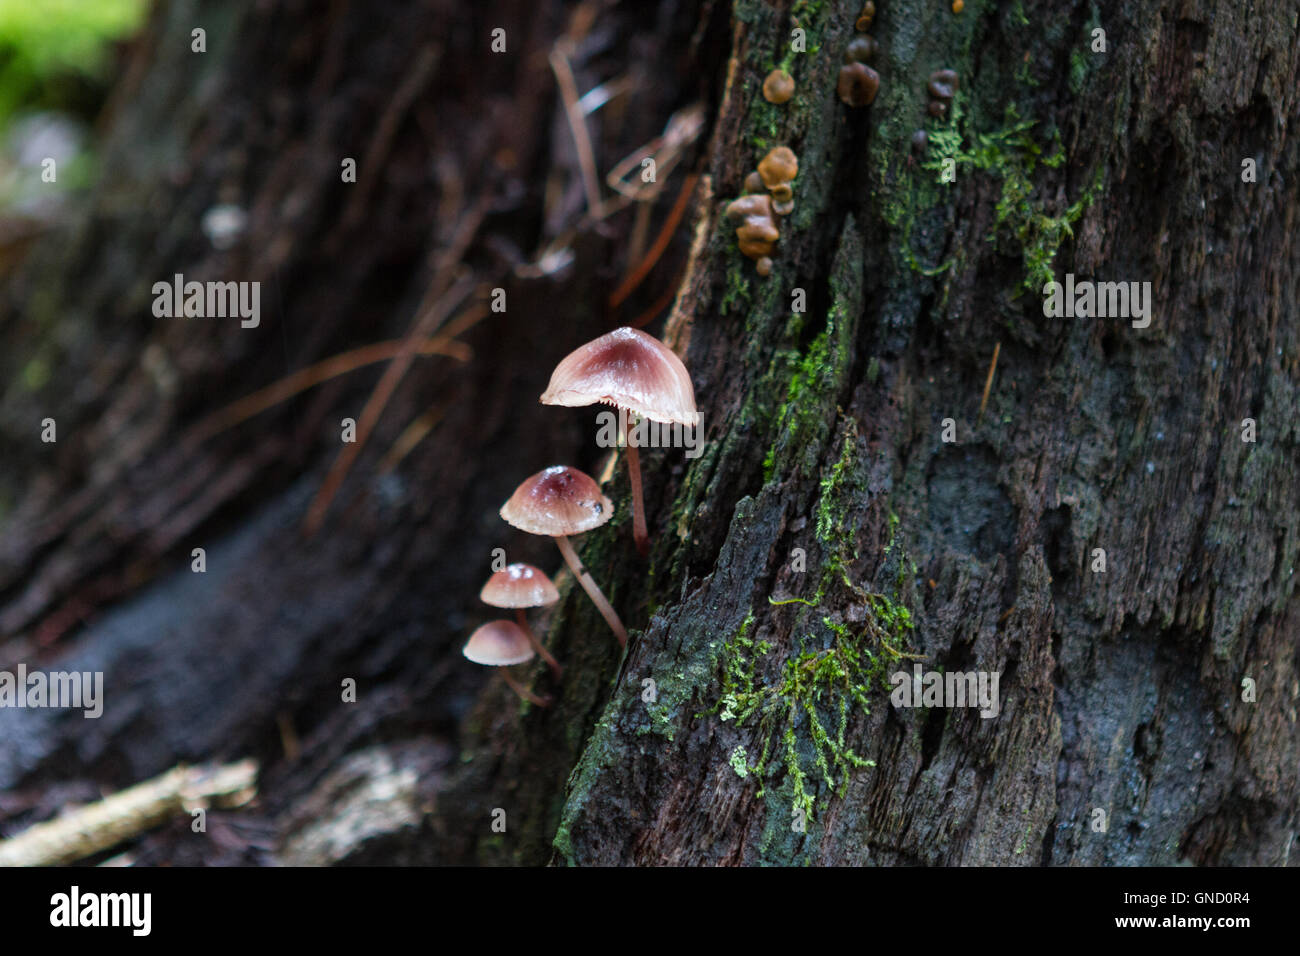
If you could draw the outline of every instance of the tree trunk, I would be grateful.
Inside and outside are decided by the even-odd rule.
[[[860,2],[460,3],[163,3],[135,49],[107,117],[101,181],[76,222],[44,240],[9,286],[2,312],[0,663],[105,672],[105,717],[0,709],[0,826],[10,833],[74,800],[140,781],[185,760],[260,758],[259,804],[225,814],[222,837],[196,844],[185,821],[136,841],[141,862],[728,864],[1287,864],[1300,804],[1297,415],[1298,187],[1296,24],[1287,5],[1014,3],[882,0],[870,28],[881,89],[871,107],[847,108],[835,94]],[[602,331],[643,319],[685,358],[703,416],[704,452],[643,451],[651,556],[635,555],[623,462],[606,484],[616,519],[575,544],[632,633],[625,657],[580,588],[533,622],[566,669],[558,684],[539,660],[519,674],[556,704],[534,708],[458,653],[472,627],[496,615],[476,600],[496,548],[550,570],[561,566],[552,544],[508,528],[495,513],[521,479],[556,462],[602,473],[593,413],[536,403],[558,359]],[[302,528],[388,362],[350,373],[243,420],[222,410],[275,381],[343,351],[405,337],[420,323],[457,336],[402,376],[314,535]],[[552,62],[559,49],[582,94],[606,82],[614,97],[586,118],[600,177],[698,101],[708,122],[654,202],[594,217]],[[768,150],[782,144],[798,153],[799,173],[768,278],[743,256],[723,209]],[[261,281],[262,321],[154,318],[151,287],[173,277]],[[1045,316],[1045,281],[1150,282],[1151,320]],[[970,707],[892,705],[914,670],[999,675],[995,716]],[[689,182],[695,193],[665,255],[620,308],[609,303]],[[227,251],[204,235],[204,213],[224,203],[246,211],[247,227]],[[957,72],[957,95],[945,118],[928,115],[927,78],[940,67]],[[761,81],[779,65],[797,82],[789,104],[766,103]],[[194,27],[207,29],[207,53],[189,52]],[[39,442],[44,418],[56,419],[58,443]]]

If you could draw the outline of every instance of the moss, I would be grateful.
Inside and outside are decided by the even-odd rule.
[[[1072,226],[1101,191],[1102,167],[1087,188],[1060,216],[1049,216],[1044,202],[1034,200],[1033,176],[1039,166],[1058,169],[1067,160],[1057,132],[1054,137],[1055,150],[1048,156],[1030,133],[1038,121],[1020,118],[1014,105],[1006,107],[1004,127],[990,133],[976,133],[969,148],[958,129],[960,96],[954,106],[954,123],[951,128],[931,134],[931,158],[922,166],[941,177],[949,161],[960,168],[982,172],[1002,178],[1002,189],[995,211],[994,225],[987,238],[1007,254],[1019,252],[1025,268],[1019,292],[1038,292],[1052,279],[1054,261],[1062,241],[1073,236]]]
[[[784,770],[790,787],[790,806],[810,820],[815,817],[815,790],[823,782],[828,792],[843,796],[854,770],[876,766],[855,751],[846,738],[852,713],[869,714],[872,688],[885,689],[887,663],[893,655],[877,646],[871,626],[856,630],[824,617],[822,635],[808,634],[801,649],[782,661],[777,681],[767,685],[756,678],[758,659],[771,651],[766,643],[756,643],[747,635],[754,618],[751,614],[742,630],[726,645],[722,693],[710,713],[740,726],[753,723],[763,744],[758,759],[751,764],[743,746],[732,751],[730,764],[740,777],[756,776],[760,797],[766,793],[768,778],[775,772],[774,757]]]
[[[776,415],[776,437],[764,460],[764,482],[768,483],[778,471],[783,474],[796,469],[806,477],[816,473],[820,456],[833,424],[824,413],[844,388],[852,367],[854,337],[862,300],[862,244],[856,227],[850,217],[844,228],[832,267],[830,282],[831,303],[823,329],[802,353],[785,350],[778,352],[769,371],[771,378],[778,381],[789,375],[784,399]],[[787,330],[802,325],[800,321],[791,323]]]

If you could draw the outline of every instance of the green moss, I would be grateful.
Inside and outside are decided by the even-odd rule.
[[[769,377],[777,382],[788,376],[784,400],[777,411],[774,443],[764,459],[764,482],[770,481],[774,474],[797,470],[804,475],[816,474],[820,455],[833,425],[825,414],[845,385],[853,361],[853,341],[862,300],[862,244],[856,227],[850,217],[844,228],[831,272],[830,284],[831,302],[823,329],[802,353],[780,350],[773,359]],[[799,327],[803,320],[795,320],[786,329]]]
[[[828,793],[844,794],[853,771],[876,765],[856,752],[846,739],[851,713],[869,713],[872,688],[887,688],[886,668],[891,655],[876,644],[872,626],[856,630],[823,617],[823,636],[808,635],[803,649],[782,661],[778,679],[770,685],[756,678],[758,660],[772,649],[764,642],[756,644],[747,634],[753,619],[752,613],[741,632],[725,646],[722,693],[711,712],[722,720],[755,725],[762,743],[761,754],[752,764],[743,746],[734,749],[729,762],[740,777],[755,776],[759,783],[758,796],[763,796],[777,756],[791,786],[791,806],[810,819],[814,818],[816,780],[825,783]],[[825,631],[831,635],[828,647],[810,648],[814,642],[826,644]]]
[[[1053,264],[1061,243],[1073,235],[1072,226],[1100,192],[1102,176],[1100,165],[1092,182],[1060,216],[1047,215],[1044,202],[1034,200],[1033,176],[1038,167],[1057,168],[1065,162],[1066,157],[1057,132],[1054,137],[1055,150],[1047,156],[1030,132],[1037,124],[1035,120],[1021,119],[1013,104],[1007,107],[1004,126],[996,131],[976,134],[968,148],[957,126],[931,134],[931,158],[922,166],[941,177],[950,160],[959,169],[975,170],[1002,178],[1002,189],[995,211],[994,225],[987,238],[1007,254],[1020,253],[1025,271],[1019,292],[1037,292],[1053,278]],[[954,120],[959,118],[959,105],[954,104]]]

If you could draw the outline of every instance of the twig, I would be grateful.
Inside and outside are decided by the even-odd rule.
[[[160,776],[47,822],[34,825],[16,836],[0,842],[0,866],[67,865],[108,849],[157,826],[177,814],[211,806],[232,807],[247,803],[255,794],[257,763],[251,759],[228,765],[178,766]]]
[[[595,214],[602,203],[593,150],[575,81],[568,59],[558,44],[551,51],[549,58],[564,103],[566,116],[574,138],[587,199],[588,214]]]
[[[308,510],[303,523],[304,532],[310,536],[319,529],[332,501],[356,458],[363,448],[389,399],[404,376],[417,352],[419,341],[425,339],[468,294],[476,283],[472,276],[466,276],[444,298],[439,300],[417,317],[415,327],[393,358],[357,419],[355,442],[345,443]]]
[[[329,241],[329,248],[336,251],[343,240],[345,233],[361,219],[367,209],[369,195],[374,185],[378,182],[402,120],[413,103],[429,82],[441,57],[441,50],[432,43],[420,49],[416,55],[414,65],[399,88],[395,91],[379,121],[362,160],[357,184]]]
[[[184,441],[191,446],[200,443],[318,384],[368,365],[393,358],[401,352],[405,340],[395,339],[365,346],[333,356],[281,379],[211,414],[196,424],[185,437]],[[450,332],[425,341],[419,346],[418,353],[425,356],[444,355],[462,362],[468,361],[472,353],[468,346],[453,340]]]
[[[995,344],[995,348],[987,376],[982,398],[977,419],[977,425],[981,421],[986,407],[998,360],[1000,349],[1000,342]]]
[[[667,248],[687,207],[699,178],[699,174],[691,174],[687,179],[652,246],[643,260],[629,273],[610,296],[609,303],[610,308],[616,308],[635,290],[658,261]]]

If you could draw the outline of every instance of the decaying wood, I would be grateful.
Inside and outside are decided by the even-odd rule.
[[[707,103],[707,129],[654,202],[658,220],[691,174],[696,196],[654,274],[683,276],[661,334],[687,361],[705,423],[705,453],[642,452],[652,555],[644,562],[629,547],[626,470],[610,471],[615,520],[574,543],[631,633],[625,657],[571,580],[559,605],[533,620],[566,668],[559,684],[539,661],[526,678],[553,706],[527,706],[458,655],[471,628],[494,615],[475,600],[496,549],[553,571],[554,546],[511,531],[494,516],[520,479],[552,463],[600,471],[591,413],[536,403],[557,360],[610,326],[609,293],[635,271],[632,210],[613,206],[591,217],[565,104],[548,63],[568,16],[559,3],[393,4],[382,22],[352,3],[305,24],[287,3],[239,3],[209,35],[208,79],[177,83],[161,53],[193,26],[177,5],[161,4],[106,134],[104,177],[73,232],[39,244],[0,301],[0,379],[12,383],[41,349],[51,381],[35,391],[12,385],[0,402],[0,662],[106,672],[104,720],[0,709],[0,790],[31,793],[83,782],[121,789],[184,761],[260,756],[259,811],[274,825],[279,856],[305,862],[701,864],[1288,864],[1300,819],[1296,565],[1300,265],[1296,31],[1282,4],[1248,10],[1226,0],[1195,11],[1169,1],[990,4],[878,3],[881,91],[870,109],[848,110],[833,93],[858,2],[590,6],[565,55],[578,93],[629,75],[629,90],[583,118],[598,176],[657,136],[684,103]],[[818,662],[852,639],[888,666],[1000,673],[1000,713],[894,708],[880,683],[846,712],[845,742],[860,761],[826,781],[805,708],[780,727],[722,717],[721,686],[746,637],[756,682],[772,700],[801,653]],[[412,336],[447,251],[466,276],[498,276],[509,304],[456,336],[470,358],[394,371],[321,531],[306,545],[297,528],[338,454],[338,420],[359,415],[383,371],[356,369],[192,444],[177,439],[213,414],[339,355]],[[1048,319],[1025,281],[1031,251],[999,215],[1023,199],[1037,224],[1062,218],[1096,184],[1049,263],[1052,274],[1153,283],[1153,323]],[[718,211],[777,142],[799,153],[794,215],[783,218],[771,276],[759,278]],[[982,167],[967,156],[949,186],[928,165],[944,126],[926,118],[926,77],[943,66],[958,71],[961,149],[1024,120],[1041,157],[1024,198],[1003,193],[1019,153]],[[263,280],[262,328],[149,319],[149,283],[174,275]],[[207,248],[197,222],[216,201],[245,205],[250,227],[232,251]],[[797,96],[784,108],[763,102],[759,85],[801,27],[810,52],[789,59]],[[373,156],[362,215],[337,171],[344,156]],[[26,802],[1,823],[11,832],[49,818],[51,807]],[[632,290],[621,309],[639,316],[664,294],[657,280]],[[872,595],[908,610],[916,626],[899,640]],[[166,860],[180,851],[159,832],[136,841],[142,859]],[[59,443],[38,447],[33,429],[47,415],[59,421]],[[792,827],[799,772],[813,811]],[[1111,42],[1106,55],[1090,53],[1094,15]],[[507,27],[508,55],[486,53],[496,25]],[[930,157],[912,155],[911,135],[929,128]],[[189,570],[193,547],[207,549],[207,572]],[[1241,181],[1245,157],[1258,161],[1258,182]],[[464,210],[484,210],[466,241]]]
[[[38,824],[0,843],[0,866],[42,866],[74,863],[132,839],[174,815],[214,807],[236,807],[246,803],[255,796],[256,762],[246,760],[225,766],[179,766],[159,777],[110,796],[99,802],[70,812],[54,821]]]

